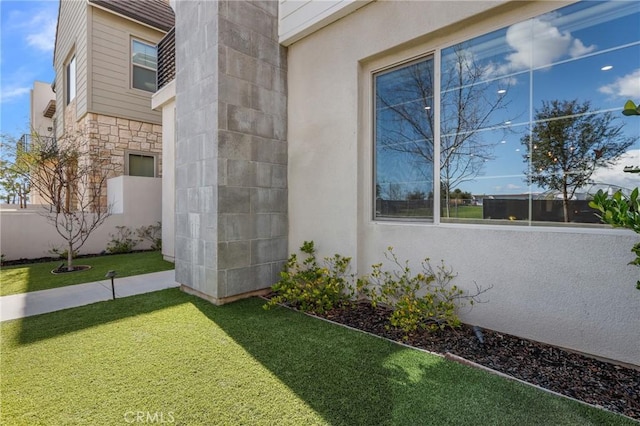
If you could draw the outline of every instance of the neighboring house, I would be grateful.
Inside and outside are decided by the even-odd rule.
[[[20,149],[27,149],[31,144],[34,139],[44,142],[49,141],[53,141],[55,132],[53,118],[56,108],[55,94],[50,84],[45,82],[35,81],[33,87],[30,91],[30,133],[22,135],[18,143]],[[25,202],[27,197],[30,204],[42,204],[43,202],[41,195],[37,191],[31,190],[27,195],[21,195]]]
[[[54,56],[56,103],[54,122],[58,140],[78,132],[95,147],[99,147],[102,155],[109,157],[114,176],[125,175],[151,177],[162,177],[162,140],[161,113],[151,110],[150,99],[156,88],[156,44],[174,24],[173,12],[167,2],[160,0],[127,1],[123,0],[90,0],[84,1],[60,0]]]
[[[637,320],[640,316],[640,293],[636,290],[637,268],[626,265],[636,234],[585,222],[571,215],[569,223],[508,215],[493,219],[482,215],[482,206],[466,206],[464,215],[452,211],[448,196],[455,188],[468,193],[526,194],[532,211],[535,194],[547,189],[529,182],[537,146],[531,132],[543,100],[589,100],[593,109],[582,117],[602,117],[610,110],[624,125],[628,137],[640,135],[640,122],[626,120],[619,112],[627,97],[640,97],[631,87],[640,72],[640,38],[634,29],[640,17],[639,2],[399,1],[362,1],[200,2],[172,1],[176,12],[175,145],[175,242],[176,278],[186,290],[219,304],[252,294],[273,284],[289,251],[295,251],[304,240],[314,240],[322,256],[336,252],[352,257],[356,273],[367,274],[370,265],[380,261],[388,245],[417,268],[422,258],[443,259],[457,271],[456,285],[468,289],[494,286],[486,295],[488,302],[462,314],[465,322],[640,366]],[[625,145],[618,160],[597,168],[591,180],[624,187],[638,186],[632,175],[620,173],[627,162],[638,164],[640,144]],[[420,201],[384,214],[376,208],[377,201],[415,200]],[[598,144],[579,154],[588,163],[603,154]],[[565,160],[550,154],[547,166]],[[573,147],[567,147],[567,157],[578,155]],[[552,121],[575,117],[554,116]]]
[[[91,149],[109,162],[102,172],[108,179],[101,192],[101,201],[87,208],[109,205],[111,215],[106,222],[93,232],[82,248],[81,253],[97,253],[105,250],[120,226],[135,230],[157,224],[162,218],[162,136],[161,113],[151,109],[151,98],[156,89],[157,60],[156,45],[174,25],[174,14],[168,3],[162,0],[61,0],[59,9],[54,56],[55,80],[52,85],[55,95],[52,99],[50,89],[37,82],[32,95],[32,128],[40,135],[51,133],[51,138],[45,141],[59,147],[71,141],[80,141],[80,150]],[[47,256],[51,248],[59,248],[63,242],[55,227],[36,208],[15,212],[3,212],[1,242],[6,259],[33,258]],[[43,197],[31,191],[32,202],[39,203]],[[33,142],[28,134],[22,142],[25,146]],[[81,199],[69,196],[65,201],[70,204]],[[149,242],[142,242],[136,248],[149,248]]]
[[[35,81],[33,88],[30,92],[30,131],[39,135],[48,137],[53,136],[55,132],[53,118],[56,111],[56,105],[55,94],[50,84],[45,82]]]

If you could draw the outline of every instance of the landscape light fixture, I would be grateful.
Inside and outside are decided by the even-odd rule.
[[[111,280],[112,294],[113,300],[115,300],[115,296],[114,279],[117,274],[118,273],[114,270],[109,270],[105,276],[106,278],[110,278]]]

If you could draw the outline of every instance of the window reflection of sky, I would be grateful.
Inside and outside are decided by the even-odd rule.
[[[495,79],[501,76],[509,83],[504,97],[508,109],[496,111],[493,123],[508,121],[520,123],[542,105],[542,100],[556,99],[590,101],[593,108],[599,110],[613,110],[620,123],[625,122],[625,132],[629,135],[639,135],[640,123],[619,114],[625,99],[640,99],[640,30],[637,24],[640,20],[640,6],[634,2],[583,2],[479,37],[461,44],[475,64],[486,70],[486,79]],[[508,133],[494,149],[494,157],[473,180],[462,183],[459,188],[476,194],[509,194],[544,191],[544,188],[527,187],[525,170],[527,166],[525,158],[526,152],[519,140],[528,129],[522,126],[517,130],[512,126],[513,133]],[[638,177],[621,171],[626,163],[640,165],[640,142],[636,142],[616,164],[607,170],[596,170],[592,180],[607,179],[606,183],[626,187],[638,187]],[[456,45],[443,51],[443,76],[455,58]],[[484,142],[492,145],[501,136],[493,132],[478,132]],[[443,91],[443,116],[446,120],[454,114],[447,102],[447,92]],[[601,70],[606,64],[613,67],[607,71]],[[486,90],[494,90],[492,84],[487,84]],[[529,99],[530,88],[534,98]]]
[[[520,194],[545,192],[545,188],[528,185],[526,171],[528,167],[527,148],[521,141],[530,129],[529,120],[542,105],[542,101],[569,100],[590,101],[593,110],[612,111],[618,124],[625,123],[624,132],[630,136],[640,136],[640,118],[624,117],[620,112],[626,99],[640,100],[640,2],[581,2],[558,10],[478,37],[445,49],[441,53],[441,81],[441,179],[446,182],[448,176],[443,165],[452,159],[473,155],[473,150],[482,144],[486,148],[483,162],[474,173],[456,180],[450,179],[456,188],[476,194]],[[431,82],[433,61],[428,60],[375,77],[378,100],[376,106],[377,131],[376,167],[378,184],[398,184],[405,193],[432,187],[429,175],[432,171],[431,164],[406,152],[391,152],[379,143],[384,138],[403,144],[433,138],[424,106],[433,102],[414,87],[416,70]],[[611,167],[596,169],[591,181],[631,189],[640,183],[638,175],[623,173],[623,167],[631,165],[640,166],[640,141],[636,141]],[[461,125],[456,104],[460,93],[477,95],[477,103],[474,107],[477,114],[491,110],[490,117],[476,126],[467,127],[474,134],[453,150],[447,150]],[[403,110],[424,116],[418,132],[415,125],[408,125],[379,103],[381,97],[388,103],[416,104]],[[476,70],[476,77],[458,76],[454,69]],[[612,66],[608,71],[601,70],[606,65]]]

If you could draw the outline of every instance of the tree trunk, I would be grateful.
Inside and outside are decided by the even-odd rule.
[[[567,223],[569,222],[568,193],[567,186],[566,178],[563,183],[563,204],[564,222]]]
[[[73,264],[72,266],[73,260],[73,245],[70,241],[68,244],[67,267],[68,272],[73,270]]]

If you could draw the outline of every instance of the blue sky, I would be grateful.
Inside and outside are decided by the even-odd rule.
[[[530,192],[542,192],[548,189],[529,185],[526,173],[529,165],[526,159],[528,145],[526,137],[531,121],[545,100],[589,102],[593,113],[612,113],[615,119],[613,126],[623,125],[623,134],[634,139],[640,135],[640,121],[635,117],[625,117],[620,113],[626,100],[640,101],[640,8],[638,1],[622,2],[582,2],[475,37],[442,51],[441,94],[441,131],[445,135],[440,146],[450,168],[442,167],[441,178],[448,177],[455,187],[477,194],[522,194]],[[378,106],[379,132],[382,149],[378,149],[377,182],[404,186],[406,192],[419,188],[427,193],[433,189],[429,170],[425,171],[424,152],[429,152],[431,129],[427,129],[427,114],[421,114],[420,109],[428,110],[428,71],[409,71],[414,65],[379,75],[380,92],[387,103],[395,105],[402,113],[394,112],[382,103]],[[625,167],[640,165],[640,138],[610,165],[598,165],[590,180],[601,187],[620,187],[630,189],[638,186],[638,175],[623,172]],[[460,119],[458,97],[459,90],[473,100],[467,106],[471,123],[468,128]],[[445,144],[447,137],[468,134],[465,130],[473,130],[466,144],[452,148]],[[474,120],[484,116],[489,106],[500,105],[481,126],[474,128]],[[474,70],[475,74],[467,73],[461,90],[458,78],[458,65],[465,70]],[[421,156],[415,152],[414,146],[422,147]],[[406,83],[401,77],[402,72],[407,73]],[[423,116],[421,120],[405,119]]]
[[[58,6],[58,0],[39,1],[21,0],[0,0],[0,107],[0,134],[18,137],[29,129],[30,90],[35,80],[51,83],[54,77],[53,62],[53,54]]]

